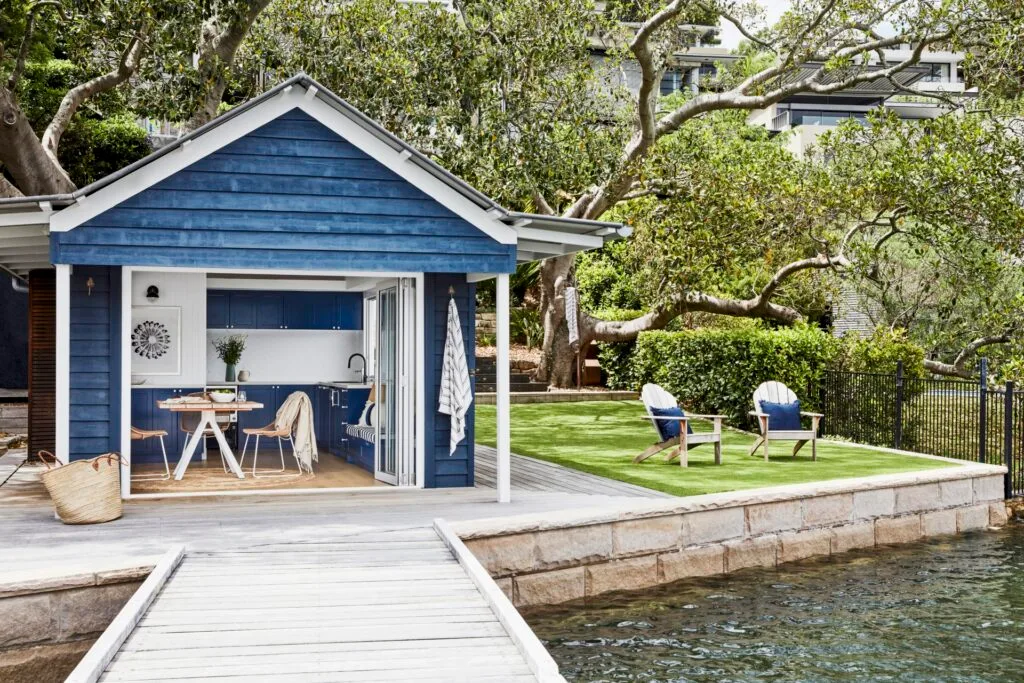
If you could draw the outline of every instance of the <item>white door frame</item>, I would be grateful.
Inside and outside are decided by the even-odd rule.
[[[131,494],[131,487],[131,329],[132,281],[134,272],[162,272],[272,275],[284,278],[295,276],[315,276],[390,279],[411,278],[415,283],[415,330],[413,412],[411,442],[415,445],[411,459],[415,464],[415,478],[405,486],[423,488],[425,484],[425,414],[426,404],[423,374],[425,366],[424,293],[424,274],[411,272],[363,271],[329,271],[147,266],[121,266],[121,297],[120,390],[121,404],[120,447],[122,455],[120,491],[123,499],[177,498],[209,496],[209,492],[171,492],[163,494]],[[69,337],[70,305],[70,277],[72,266],[57,264],[57,271],[57,397],[56,418],[57,454],[61,458],[61,435],[63,429],[65,459],[69,448],[68,442],[70,395],[70,341]],[[367,491],[380,492],[382,487],[347,487],[343,488],[235,491],[221,491],[216,495],[261,495]],[[65,274],[65,295],[60,297],[62,268]],[[376,288],[363,291],[364,296],[380,290]],[[64,380],[62,385],[61,378],[62,363],[64,370]]]

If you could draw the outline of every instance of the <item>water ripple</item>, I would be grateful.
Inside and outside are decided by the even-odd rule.
[[[747,570],[725,577],[686,581],[642,593],[622,593],[526,615],[570,681],[729,682],[790,681],[812,683],[820,681],[866,681],[977,683],[1023,681],[1024,673],[1024,526],[909,546],[846,554],[829,560],[788,565],[778,570]]]

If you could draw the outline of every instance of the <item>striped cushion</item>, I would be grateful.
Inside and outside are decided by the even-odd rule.
[[[369,426],[363,426],[352,424],[346,424],[346,433],[351,436],[371,443],[375,443],[376,437],[376,431],[375,427]]]

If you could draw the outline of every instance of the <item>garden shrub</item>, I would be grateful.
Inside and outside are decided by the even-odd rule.
[[[818,386],[824,373],[834,362],[839,352],[839,341],[816,327],[801,325],[775,330],[759,328],[721,329],[702,329],[677,332],[654,331],[640,334],[627,371],[616,368],[619,378],[628,388],[637,390],[646,382],[658,383],[676,396],[686,408],[698,413],[722,413],[737,425],[749,425],[747,414],[752,408],[751,397],[755,388],[764,381],[775,380],[783,382],[796,393],[807,410],[817,409],[818,393],[808,388]],[[602,356],[602,366],[609,352],[606,348]]]
[[[905,378],[924,378],[926,374],[923,363],[925,354],[923,348],[908,339],[905,331],[901,329],[893,330],[879,328],[870,336],[847,335],[843,338],[841,351],[837,358],[836,369],[852,372],[896,373],[898,363],[902,360]]]

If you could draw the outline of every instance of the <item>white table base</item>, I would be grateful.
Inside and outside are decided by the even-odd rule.
[[[204,436],[206,430],[210,429],[218,443],[221,456],[225,461],[231,471],[240,479],[245,479],[244,475],[229,446],[225,437],[216,420],[217,411],[209,410],[201,411],[199,424],[187,443],[185,450],[174,471],[174,480],[181,480],[188,466]]]

